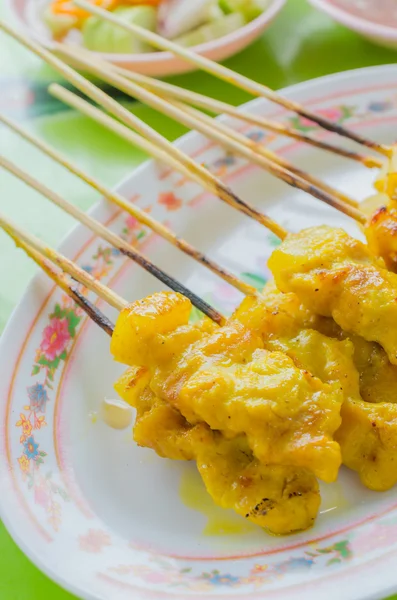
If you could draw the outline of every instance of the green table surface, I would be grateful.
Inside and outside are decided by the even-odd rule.
[[[113,185],[143,159],[144,155],[88,120],[67,109],[48,95],[46,89],[48,82],[56,79],[56,75],[21,47],[0,33],[0,110],[18,120],[73,159],[92,174],[101,178],[103,182]],[[244,51],[226,62],[228,66],[275,89],[320,76],[348,69],[396,62],[397,53],[374,45],[333,22],[307,5],[305,0],[288,0],[285,8],[260,40]],[[0,210],[52,244],[57,244],[72,226],[72,220],[4,172],[0,172]],[[60,588],[35,568],[14,543],[0,521],[0,600],[66,600],[74,597]],[[67,194],[69,199],[86,210],[97,198],[95,193],[5,129],[0,129],[1,151],[55,190]],[[4,235],[0,235],[0,282],[0,332],[4,327],[11,311],[20,298],[35,270],[34,266]],[[203,90],[210,95],[239,104],[249,99],[245,93],[200,72],[176,77],[172,80],[179,85],[196,90]],[[137,103],[131,103],[129,107],[172,140],[184,133],[183,127]],[[11,20],[3,1],[0,0],[0,16]]]

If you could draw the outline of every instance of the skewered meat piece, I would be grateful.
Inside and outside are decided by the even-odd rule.
[[[353,360],[359,376],[359,392],[363,400],[373,403],[382,402],[397,403],[397,366],[390,363],[386,353],[380,345],[375,342],[369,342],[361,337],[353,334],[348,334],[339,327],[332,318],[321,317],[315,314],[302,304],[297,295],[292,293],[281,293],[272,281],[267,283],[263,291],[265,299],[265,311],[270,312],[273,318],[266,320],[266,337],[263,337],[263,316],[259,310],[257,316],[257,321],[253,320],[253,310],[249,318],[252,326],[256,326],[257,330],[261,329],[264,342],[268,349],[287,351],[282,349],[283,338],[291,339],[300,335],[303,329],[314,329],[328,337],[340,340],[349,340],[353,345]],[[244,312],[250,303],[254,304],[251,299],[246,299],[236,313]],[[312,349],[313,355],[321,359],[318,349],[322,344],[315,345],[313,339]],[[244,322],[248,325],[247,316]],[[309,337],[305,344],[309,345]]]
[[[397,209],[381,206],[373,214],[370,218],[365,228],[365,233],[370,250],[375,256],[382,257],[388,269],[396,274],[397,270]]]
[[[265,287],[262,300],[252,297],[246,297],[234,314],[234,319],[239,320],[248,328],[253,327],[261,336],[264,344],[267,349],[284,353],[290,357],[299,368],[308,370],[323,382],[331,385],[336,389],[343,391],[344,399],[361,399],[359,385],[359,374],[353,361],[354,349],[352,342],[348,339],[340,340],[328,336],[317,330],[322,320],[300,304],[298,297],[293,294],[283,294],[277,290],[272,282]]]
[[[354,364],[359,374],[359,381],[360,393],[363,400],[370,403],[377,403],[386,402],[397,403],[397,366],[391,364],[386,353],[380,345],[375,342],[369,342],[361,337],[353,334],[348,334],[341,329],[332,319],[325,318],[321,318],[316,321],[315,328],[322,333],[330,337],[342,340],[348,339],[352,342],[354,350],[353,356]]]
[[[253,298],[246,298],[234,316],[248,326],[253,326],[262,336],[266,348],[286,352],[299,366],[307,369],[324,382],[343,388],[342,424],[334,437],[341,445],[343,464],[358,472],[363,483],[372,490],[383,491],[389,489],[397,483],[397,470],[395,466],[397,455],[397,367],[390,364],[384,351],[378,344],[369,342],[357,336],[349,337],[332,320],[318,317],[301,305],[297,296],[291,293],[281,294],[271,282],[265,288],[263,302]],[[374,403],[364,402],[362,397]],[[319,332],[307,327],[315,327]]]
[[[385,349],[392,364],[397,364],[397,329],[391,325],[397,322],[397,276],[385,269],[382,260],[374,258],[367,246],[350,236],[342,230],[322,226],[306,229],[297,234],[290,234],[273,253],[269,261],[269,266],[274,276],[277,286],[282,292],[295,292],[304,304],[317,314],[333,318],[339,326],[347,332],[358,335],[369,341],[376,341]]]
[[[397,271],[397,154],[395,149],[393,155],[385,164],[381,170],[374,186],[378,193],[375,194],[366,199],[360,206],[361,211],[368,215],[368,220],[364,228],[364,232],[370,249],[375,256],[383,258],[388,269],[396,273]]]
[[[261,336],[232,318],[225,326],[208,333],[188,324],[190,302],[180,295],[173,293],[160,293],[132,305],[121,312],[112,338],[111,351],[116,360],[127,362],[127,358],[150,370],[150,386],[155,395],[177,409],[193,425],[204,422],[212,429],[221,431],[229,439],[245,434],[255,457],[264,464],[285,465],[310,469],[315,475],[327,482],[335,481],[341,460],[339,446],[332,437],[340,425],[340,409],[343,397],[340,389],[323,383],[306,370],[300,370],[286,354],[264,350]]]
[[[335,436],[341,446],[344,464],[353,470],[357,471],[363,484],[370,489],[377,491],[387,491],[397,483],[397,405],[392,403],[383,403],[373,404],[362,401],[350,401],[343,404],[342,409],[342,425]]]
[[[379,194],[385,194],[389,199],[388,205],[393,208],[397,208],[397,146],[394,144],[392,155],[391,157],[387,159],[384,165],[381,169],[375,182],[374,186]]]
[[[317,480],[311,472],[291,466],[263,465],[253,455],[249,447],[246,436],[242,435],[227,440],[220,432],[211,430],[205,422],[191,426],[178,410],[156,397],[148,386],[149,373],[146,369],[131,367],[115,385],[115,389],[123,399],[137,409],[137,416],[134,428],[134,439],[141,446],[153,449],[159,456],[176,460],[195,460],[206,488],[217,505],[232,510],[274,534],[286,534],[306,529],[312,525],[316,517],[321,502]]]

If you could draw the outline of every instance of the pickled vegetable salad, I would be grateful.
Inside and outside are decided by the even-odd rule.
[[[134,23],[155,32],[184,46],[193,46],[222,37],[238,29],[261,14],[269,4],[270,0],[91,0],[92,3],[112,12],[128,23]],[[43,18],[54,39],[58,40],[68,38],[79,41],[87,48],[94,51],[112,53],[143,53],[153,51],[153,48],[130,33],[74,5],[72,0],[51,0],[45,7]]]

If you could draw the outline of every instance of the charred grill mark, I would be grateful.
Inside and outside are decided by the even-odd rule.
[[[382,206],[375,210],[370,220],[370,224],[373,225],[377,224],[377,223],[382,217],[384,215],[387,213],[387,208],[386,206]]]
[[[83,309],[86,314],[110,336],[112,336],[114,329],[114,325],[101,311],[76,289],[70,286],[70,294],[74,301]]]
[[[246,488],[251,486],[253,482],[253,480],[251,477],[245,476],[241,476],[239,479],[240,484],[241,482],[242,487],[244,487]]]
[[[383,155],[384,152],[380,144],[372,140],[366,138],[351,130],[346,129],[346,128],[319,115],[308,111],[294,103],[294,111],[301,116],[314,122],[321,126],[322,128],[347,138],[376,151],[381,151]]]
[[[215,183],[216,194],[222,201],[236,208],[242,212],[260,223],[269,229],[278,237],[282,240],[286,237],[287,233],[285,229],[273,222],[270,218],[242,200],[229,189],[220,182]]]
[[[144,367],[140,367],[136,372],[134,377],[130,380],[126,386],[127,391],[128,390],[134,388],[139,380],[147,371],[148,370]]]
[[[269,511],[273,510],[276,506],[276,502],[275,501],[268,498],[263,498],[246,516],[247,518],[251,516],[265,516],[267,515]]]
[[[302,492],[296,491],[289,493],[288,498],[290,499],[296,497],[302,497]]]
[[[225,322],[225,318],[217,311],[203,300],[182,284],[166,273],[139,253],[136,253],[123,247],[118,247],[118,250],[124,255],[131,259],[157,278],[168,287],[188,298],[194,306],[215,322],[222,326]]]

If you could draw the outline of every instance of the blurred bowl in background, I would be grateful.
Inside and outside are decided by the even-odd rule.
[[[270,0],[269,5],[259,17],[232,33],[206,43],[190,48],[196,52],[212,60],[218,62],[228,58],[238,53],[258,38],[269,25],[282,8],[286,0]],[[111,54],[97,52],[98,56],[114,64],[151,76],[165,76],[178,74],[194,70],[195,67],[169,52],[158,52],[142,54]],[[47,48],[52,49],[53,45],[49,33],[39,16],[38,5],[43,4],[34,0],[8,0],[12,13],[25,33],[43,43]]]
[[[336,21],[366,38],[380,45],[391,48],[397,49],[397,0],[308,0],[313,6],[323,11]]]

